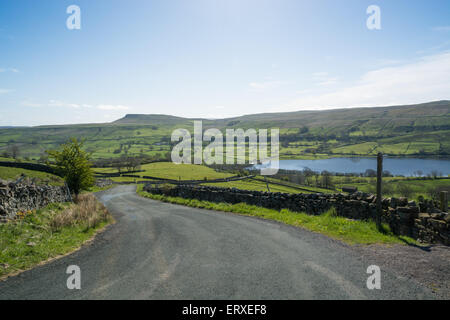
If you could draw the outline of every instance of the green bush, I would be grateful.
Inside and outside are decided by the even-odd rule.
[[[56,150],[48,151],[50,161],[53,161],[59,171],[64,178],[70,190],[77,195],[83,190],[87,190],[94,185],[94,181],[95,181],[92,169],[91,170],[90,154],[83,150],[83,141],[79,141],[73,137],[71,141],[61,146],[62,150],[60,151]]]

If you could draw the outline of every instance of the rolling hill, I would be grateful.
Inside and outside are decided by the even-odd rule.
[[[19,146],[21,157],[37,159],[44,154],[46,150],[54,148],[65,142],[71,137],[85,138],[87,150],[92,151],[95,158],[108,158],[126,155],[151,155],[162,154],[170,151],[170,135],[175,128],[186,128],[192,130],[194,120],[203,120],[204,129],[214,127],[223,130],[227,128],[280,128],[281,156],[285,158],[304,158],[349,155],[373,155],[380,151],[392,155],[421,156],[450,156],[450,101],[446,100],[421,104],[385,107],[340,109],[317,111],[306,111],[256,114],[224,119],[193,119],[164,115],[148,115],[130,114],[111,123],[75,125],[0,128],[0,156],[4,156],[13,145]]]

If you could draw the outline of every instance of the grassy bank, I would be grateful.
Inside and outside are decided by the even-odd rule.
[[[427,199],[437,198],[439,191],[443,191],[445,190],[450,191],[450,179],[415,178],[413,177],[385,177],[383,180],[383,197],[406,197],[412,200],[417,200],[421,196]],[[362,177],[333,177],[336,188],[340,189],[345,186],[352,186],[356,187],[361,191],[371,193],[376,193],[376,178]]]
[[[210,180],[229,177],[234,174],[218,172],[208,167],[202,165],[184,164],[176,164],[172,162],[156,162],[154,163],[146,164],[141,166],[142,172],[134,173],[135,175],[144,176],[149,176],[167,179],[180,180],[202,180],[206,178]],[[94,168],[94,171],[101,173],[115,173],[118,171],[113,168]]]
[[[198,208],[228,212],[232,212],[238,214],[263,218],[280,222],[323,234],[350,244],[368,244],[381,243],[385,244],[406,243],[417,243],[412,239],[404,236],[398,237],[394,235],[390,231],[388,226],[384,225],[386,232],[382,233],[378,231],[374,222],[354,220],[336,216],[334,208],[318,216],[309,215],[304,213],[293,212],[286,209],[279,211],[241,203],[237,204],[221,203],[217,203],[192,199],[186,199],[179,197],[172,197],[161,195],[156,195],[148,193],[142,190],[143,186],[139,185],[137,191],[139,195],[156,200]]]
[[[15,180],[19,178],[22,174],[26,176],[35,180],[37,184],[47,184],[51,185],[58,186],[64,185],[64,180],[61,178],[55,175],[38,171],[23,169],[19,168],[3,167],[0,166],[0,179],[9,180]]]
[[[42,262],[71,252],[77,249],[85,242],[90,239],[101,229],[114,220],[103,205],[91,194],[83,194],[78,197],[76,203],[56,203],[39,210],[19,213],[20,219],[4,224],[0,224],[0,278],[28,269]]]
[[[95,185],[88,189],[90,190],[86,192],[89,192],[94,193],[108,190],[112,188],[118,186],[115,184],[110,184],[112,185],[108,185],[103,187],[95,186]]]

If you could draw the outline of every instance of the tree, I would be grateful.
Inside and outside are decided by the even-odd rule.
[[[322,172],[322,187],[326,188],[328,189],[333,187],[333,178],[331,173],[325,170],[323,171]]]
[[[10,154],[12,158],[17,159],[20,153],[20,151],[19,147],[15,144],[8,146],[8,150],[9,156]]]
[[[114,161],[112,166],[117,169],[118,173],[122,173],[121,172],[124,166],[123,162],[119,159],[116,161]]]
[[[400,195],[404,197],[409,198],[411,197],[413,193],[413,189],[408,184],[404,183],[399,183],[397,186],[397,191]]]
[[[137,171],[140,170],[141,166],[141,160],[138,158],[133,158],[132,161],[132,169],[133,171]]]
[[[364,174],[364,176],[369,177],[375,177],[377,176],[377,172],[375,170],[371,169],[367,169]]]
[[[42,154],[41,154],[38,160],[38,163],[44,163],[48,162],[48,155],[44,153]]]
[[[436,170],[432,170],[431,172],[431,176],[435,179],[439,176],[439,172]]]
[[[393,177],[393,176],[390,171],[386,170],[383,170],[382,175],[384,177]]]
[[[394,193],[394,185],[392,183],[388,182],[383,182],[382,187],[382,193],[385,195],[393,195]]]
[[[421,170],[416,170],[418,171],[414,171],[414,173],[417,177],[421,177],[423,175],[423,171]]]
[[[61,146],[61,151],[54,150],[50,151],[47,151],[50,160],[57,166],[57,170],[62,174],[70,190],[77,196],[80,192],[80,191],[89,189],[94,183],[94,179],[93,172],[91,168],[92,164],[90,161],[90,154],[82,149],[84,141],[79,141],[75,138],[72,138],[71,141]]]

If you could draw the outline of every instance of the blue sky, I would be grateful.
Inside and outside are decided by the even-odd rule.
[[[1,0],[0,8],[0,126],[104,122],[113,121],[128,113],[161,113],[181,116],[217,118],[255,113],[415,103],[450,98],[450,2],[446,0],[423,1],[389,0],[304,1],[298,0],[132,0],[70,0]],[[73,3],[81,8],[81,30],[68,30],[66,8]],[[369,30],[366,26],[368,5],[379,5],[381,12],[381,30]]]

